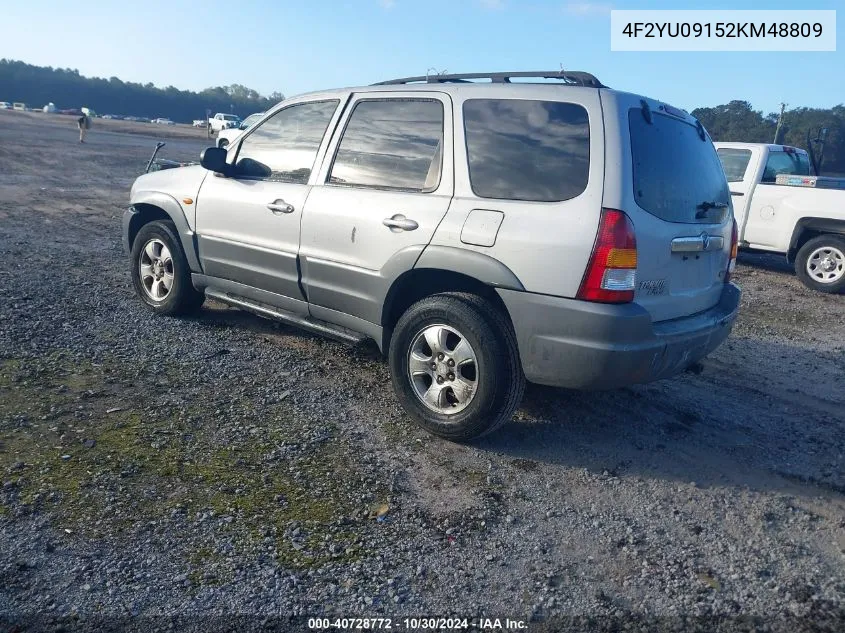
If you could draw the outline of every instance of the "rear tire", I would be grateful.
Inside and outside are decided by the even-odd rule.
[[[424,429],[433,434],[452,441],[465,442],[494,431],[511,419],[522,398],[525,382],[514,333],[509,321],[496,305],[478,296],[464,293],[445,293],[428,297],[412,305],[398,321],[390,341],[389,360],[394,390],[404,409]]]
[[[143,302],[154,312],[165,315],[178,315],[190,313],[200,307],[204,300],[204,295],[193,287],[188,263],[174,224],[169,221],[153,221],[143,226],[135,237],[130,257],[130,273],[135,290]]]
[[[812,239],[805,243],[798,252],[795,262],[796,274],[803,284],[809,288],[824,293],[839,293],[845,290],[845,237],[834,234],[825,234]]]

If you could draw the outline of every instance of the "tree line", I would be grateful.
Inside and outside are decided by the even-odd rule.
[[[811,142],[820,137],[821,130],[828,129],[822,150],[819,143],[812,143],[817,156],[821,152],[822,163],[821,174],[845,176],[845,105],[841,104],[829,109],[798,107],[784,112],[781,129],[778,135],[777,143],[808,149],[808,133]],[[736,100],[727,104],[706,108],[697,108],[690,113],[700,120],[715,141],[749,142],[774,143],[779,113],[764,115],[762,111],[755,111],[749,102]]]
[[[32,107],[41,107],[51,101],[60,109],[90,107],[100,114],[112,114],[170,118],[175,121],[186,122],[204,117],[207,109],[216,112],[230,112],[244,117],[254,112],[263,111],[284,98],[280,92],[265,96],[250,88],[237,84],[209,88],[200,92],[180,90],[172,86],[160,88],[150,83],[143,84],[123,81],[114,76],[108,79],[82,76],[77,70],[35,66],[18,61],[2,59],[0,63],[0,100],[25,102]],[[778,142],[808,149],[808,131],[811,138],[816,138],[823,127],[828,130],[823,152],[822,174],[831,175],[845,175],[845,105],[841,104],[829,109],[798,107],[785,112]],[[715,141],[758,142],[773,142],[779,114],[754,110],[748,101],[734,100],[728,104],[692,110],[692,114],[700,120]]]
[[[207,109],[214,113],[219,112],[234,113],[242,118],[254,112],[263,111],[285,98],[278,91],[264,97],[254,90],[238,84],[208,88],[200,92],[180,90],[172,86],[161,88],[149,83],[125,82],[114,76],[108,79],[80,75],[78,70],[36,66],[13,60],[0,59],[0,101],[23,102],[36,109],[52,102],[59,109],[77,109],[87,106],[99,114],[112,114],[152,118],[166,117],[178,122],[187,122],[204,118]]]

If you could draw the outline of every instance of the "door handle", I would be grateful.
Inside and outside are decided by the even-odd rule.
[[[744,196],[744,193],[742,192],[738,192],[732,191],[729,193],[733,196]]]
[[[393,232],[405,231],[409,231],[417,229],[419,225],[416,221],[408,218],[401,214],[396,214],[391,217],[383,219],[383,224]]]
[[[294,206],[286,202],[282,199],[278,199],[273,202],[266,205],[268,209],[272,212],[277,215],[282,213],[287,214],[293,213],[295,210]]]

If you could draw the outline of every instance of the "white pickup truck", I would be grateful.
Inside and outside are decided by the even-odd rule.
[[[845,179],[817,177],[813,175],[808,154],[805,150],[781,145],[749,143],[718,142],[714,144],[724,169],[730,189],[739,233],[739,246],[744,249],[781,253],[794,265],[798,278],[809,288],[828,293],[836,293],[845,289]]]
[[[208,119],[208,124],[212,132],[219,132],[225,129],[236,127],[240,124],[240,118],[234,114],[216,113],[213,118]]]

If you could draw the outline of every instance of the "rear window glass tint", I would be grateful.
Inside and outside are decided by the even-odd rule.
[[[794,152],[776,151],[770,151],[766,164],[761,182],[766,183],[775,183],[777,175],[785,174],[790,175],[810,175],[810,168],[807,154]]]
[[[751,157],[751,150],[728,148],[719,148],[717,152],[728,182],[738,182],[742,181],[747,167]]]
[[[579,195],[586,189],[589,169],[589,121],[587,112],[582,106],[570,103],[530,100],[475,99],[464,102],[463,111],[471,186],[477,197],[547,202],[568,200]]]
[[[702,139],[697,128],[689,123],[673,116],[652,112],[652,123],[647,122],[640,108],[634,108],[629,111],[629,122],[633,168],[633,191],[638,206],[655,216],[668,222],[685,223],[698,223],[721,222],[730,204],[730,195],[721,163],[709,138]],[[715,204],[725,208],[705,208]]]

